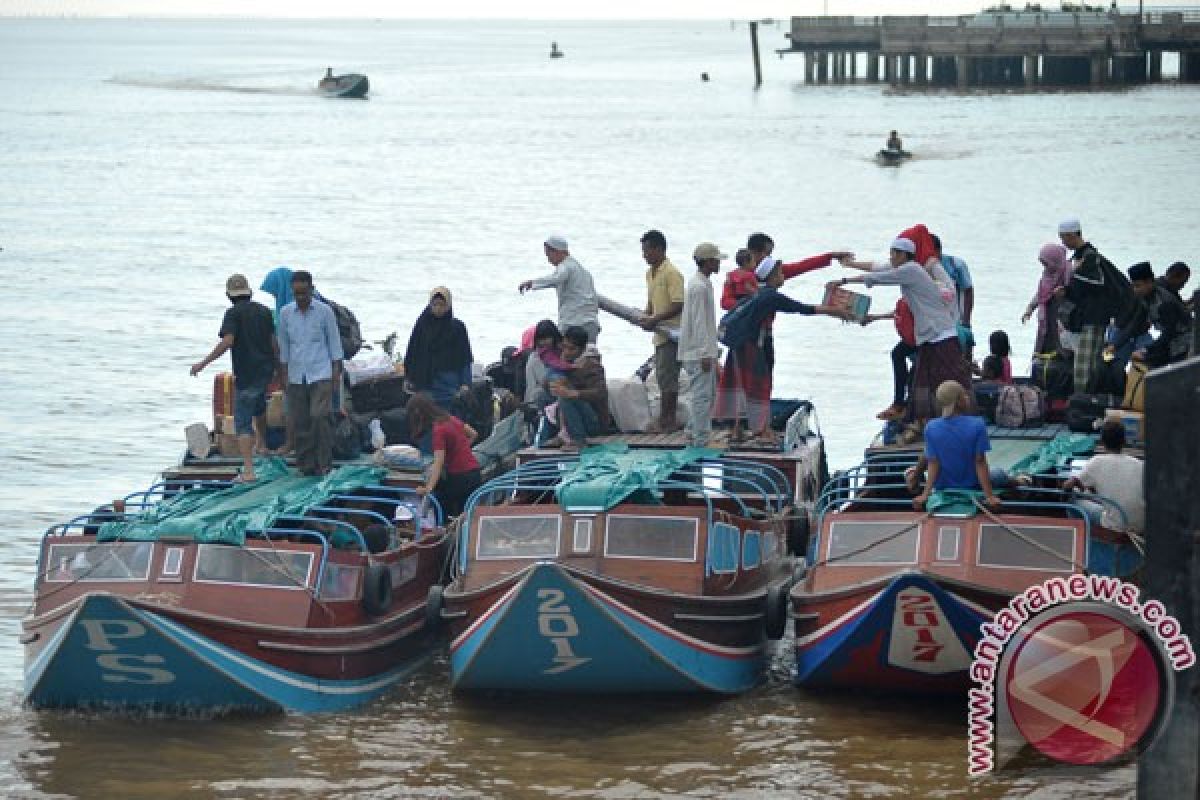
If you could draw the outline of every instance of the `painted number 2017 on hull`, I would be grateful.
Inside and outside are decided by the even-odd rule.
[[[546,588],[537,590],[537,597],[540,602],[538,608],[538,633],[548,639],[555,649],[555,654],[552,665],[543,671],[547,675],[564,673],[591,660],[589,657],[577,657],[572,648],[571,639],[579,635],[579,628],[570,608],[565,602],[565,593],[559,589]]]

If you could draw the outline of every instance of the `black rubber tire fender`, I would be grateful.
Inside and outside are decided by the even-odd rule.
[[[387,565],[381,564],[368,564],[365,571],[362,599],[362,604],[365,611],[369,616],[380,616],[388,612],[392,606],[393,596],[393,590],[390,571]]]

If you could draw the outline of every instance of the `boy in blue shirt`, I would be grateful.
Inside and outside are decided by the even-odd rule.
[[[957,381],[945,381],[936,389],[936,403],[943,416],[927,423],[924,433],[926,446],[925,455],[928,466],[928,476],[924,491],[914,499],[913,506],[922,510],[932,491],[936,489],[959,489],[982,490],[986,504],[994,509],[999,507],[1000,502],[994,494],[986,454],[990,449],[986,426],[982,418],[966,414],[970,407],[966,391]]]

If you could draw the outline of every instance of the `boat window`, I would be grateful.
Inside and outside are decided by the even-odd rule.
[[[957,561],[958,557],[960,537],[960,527],[939,527],[938,535],[936,561]]]
[[[148,579],[153,542],[131,543],[63,544],[51,544],[47,560],[47,582],[80,582],[143,581]]]
[[[559,549],[560,517],[556,515],[540,515],[536,516],[484,516],[479,519],[477,557],[481,559],[496,559],[557,557]]]
[[[415,578],[419,559],[419,555],[413,554],[404,557],[389,565],[389,570],[391,577],[391,582],[394,589],[404,585]]]
[[[747,531],[743,537],[742,560],[742,565],[744,569],[755,569],[762,563],[762,534],[758,531]]]
[[[585,553],[591,551],[592,541],[592,519],[575,519],[574,526],[572,548],[575,553]]]
[[[901,519],[887,522],[863,522],[857,521],[835,522],[831,525],[827,558],[832,566],[872,564],[916,564],[919,533],[919,527],[913,527],[912,523]]]
[[[993,524],[980,525],[978,565],[1006,568],[1018,568],[1069,573],[1074,570],[1076,532],[1075,528],[1056,526],[1005,526]],[[1015,535],[1008,527],[1016,531],[1020,536]]]
[[[738,568],[738,558],[740,538],[739,528],[727,523],[715,523],[710,530],[708,540],[708,553],[710,572],[718,574],[727,574],[736,572]]]
[[[245,548],[215,544],[205,544],[198,547],[194,580],[201,582],[228,583],[302,590],[307,586],[313,557],[311,553],[287,550],[260,548]]]
[[[605,556],[621,558],[640,558],[683,561],[695,561],[698,531],[698,520],[690,517],[658,517],[622,515],[609,515],[606,527]]]
[[[162,574],[165,576],[176,577],[180,575],[182,563],[183,549],[178,547],[171,547],[165,552]]]
[[[330,562],[326,564],[320,590],[320,599],[325,600],[354,600],[358,595],[360,567],[351,565],[338,564]]]

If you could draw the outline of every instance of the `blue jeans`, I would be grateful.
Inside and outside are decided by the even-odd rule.
[[[560,399],[559,404],[559,416],[571,439],[580,443],[588,437],[597,435],[602,432],[598,416],[594,408],[588,402],[576,399]]]
[[[235,394],[234,413],[235,433],[239,436],[254,436],[253,419],[266,414],[266,385],[259,386],[253,386],[237,389]]]

